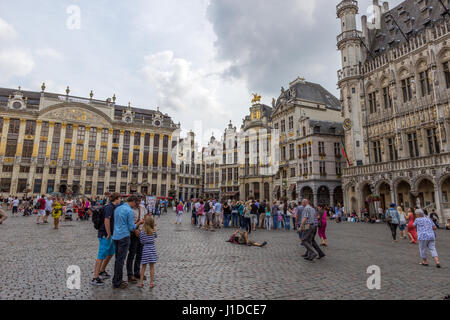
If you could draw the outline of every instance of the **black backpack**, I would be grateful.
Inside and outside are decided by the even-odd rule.
[[[104,223],[104,206],[97,208],[94,210],[93,211],[92,217],[92,221],[96,230],[99,230]]]
[[[206,202],[205,207],[204,205],[204,209],[205,213],[208,213],[210,210],[211,209],[210,206],[209,202]]]

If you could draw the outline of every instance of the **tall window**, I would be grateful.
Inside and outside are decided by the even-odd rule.
[[[408,78],[401,81],[402,85],[402,87],[403,99],[405,103],[412,100],[412,95],[411,82],[411,78]]]
[[[124,147],[122,157],[122,165],[128,165],[129,163],[129,149],[125,149]]]
[[[86,128],[83,126],[79,126],[77,132],[77,140],[84,140],[85,138],[85,134]]]
[[[131,137],[131,133],[129,131],[125,131],[124,134],[124,138],[123,142],[124,146],[129,146],[130,144]]]
[[[97,137],[97,128],[90,128],[89,133],[89,144],[90,146],[94,146],[96,145]]]
[[[65,139],[72,139],[73,135],[73,125],[71,124],[69,124],[66,126]]]
[[[94,163],[95,159],[95,154],[96,150],[95,146],[89,146],[88,151],[88,160],[87,158],[88,163]]]
[[[71,149],[71,145],[70,143],[66,143],[64,144],[63,157],[63,161],[70,161]]]
[[[285,122],[287,122],[285,120],[281,120],[281,132],[285,132],[286,130],[286,126]]]
[[[102,129],[101,136],[101,141],[102,143],[106,143],[108,142],[109,134],[109,130],[107,129]]]
[[[388,141],[389,151],[390,159],[391,161],[395,161],[398,160],[398,152],[395,143],[395,139],[393,138],[389,138]]]
[[[106,164],[107,156],[107,147],[102,146],[100,149],[100,155],[99,160],[102,165]]]
[[[75,159],[77,162],[81,162],[83,157],[84,146],[80,144],[78,145],[76,145],[76,150]]]
[[[431,155],[440,153],[440,146],[438,140],[437,133],[436,135],[437,129],[435,128],[431,128],[433,129],[427,129],[427,137],[428,141],[429,153]]]
[[[120,131],[118,130],[114,130],[113,133],[113,139],[112,143],[115,144],[119,144],[120,140]]]
[[[113,165],[117,165],[118,163],[118,148],[112,148],[111,158],[111,162]]]
[[[49,122],[43,122],[41,128],[41,136],[44,137],[48,137],[49,133]]]
[[[339,157],[340,155],[341,157],[341,152],[340,143],[334,143],[334,148],[335,156]]]
[[[376,93],[374,92],[370,93],[369,94],[369,110],[371,114],[377,112],[376,97]]]
[[[320,173],[321,176],[326,176],[326,163],[324,161],[320,161],[319,163]]]
[[[38,152],[38,159],[45,159],[47,146],[47,141],[40,141]]]
[[[419,152],[417,139],[417,135],[415,132],[413,133],[408,134],[408,142],[410,154],[411,159],[412,158],[419,157]]]
[[[383,89],[383,93],[384,105],[385,109],[391,108],[392,106],[392,97],[390,95],[389,91],[389,87],[384,87]]]
[[[18,119],[11,119],[10,121],[9,130],[9,134],[19,134],[20,126],[20,120]]]
[[[33,156],[32,155],[33,150],[34,142],[33,140],[24,140],[23,146],[22,157],[25,158],[29,159]]]
[[[290,117],[289,118],[289,130],[293,130],[294,128],[294,117],[292,116]]]
[[[319,149],[319,153],[320,155],[324,155],[325,153],[325,144],[324,142],[320,142],[318,143]]]
[[[374,161],[375,163],[379,163],[382,162],[381,150],[381,146],[380,141],[376,141],[372,143],[373,153],[374,157]]]
[[[294,160],[295,156],[295,148],[294,144],[290,144],[289,148],[290,148],[289,152],[290,156],[290,160]]]
[[[342,174],[341,162],[337,161],[336,164],[336,174],[337,176],[341,176]]]
[[[52,160],[56,160],[58,159],[59,149],[59,142],[52,142],[51,152],[50,159]]]
[[[138,150],[133,150],[133,163],[134,165],[138,165],[139,163],[140,151]]]
[[[154,139],[154,148],[159,148],[160,135],[159,134],[155,134]]]
[[[142,133],[136,132],[134,135],[134,145],[136,146],[140,146],[141,134]]]
[[[431,92],[431,85],[429,79],[429,71],[427,70],[425,71],[420,73],[420,84],[422,97],[423,97],[430,94]]]
[[[448,61],[443,64],[443,69],[446,82],[446,87],[447,89],[450,88],[450,76],[449,61]]]
[[[25,135],[35,135],[36,126],[36,122],[35,121],[27,120],[26,123],[25,131]]]

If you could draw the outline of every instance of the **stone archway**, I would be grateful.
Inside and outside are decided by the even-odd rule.
[[[420,206],[422,208],[429,208],[433,206],[435,206],[436,201],[435,196],[435,191],[434,193],[435,188],[434,183],[428,178],[424,178],[422,179],[421,179],[417,186],[417,190],[416,205]]]
[[[401,180],[396,184],[396,188],[395,189],[397,194],[397,198],[398,204],[396,204],[400,206],[406,211],[411,207],[412,209],[415,205],[414,200],[411,193],[411,188],[410,184],[406,181],[405,180]]]
[[[372,193],[371,186],[368,184],[370,183],[364,183],[361,188],[362,204],[361,206],[365,208],[369,213],[373,213],[370,210],[370,206],[368,201],[367,200],[370,195],[372,195]]]
[[[73,196],[74,195],[79,195],[81,187],[80,189],[80,186],[78,184],[74,184],[72,187]]]
[[[315,203],[314,202],[314,198],[313,189],[311,187],[307,186],[305,187],[303,187],[301,191],[302,199],[306,199],[310,201],[311,204]]]
[[[384,213],[389,206],[389,205],[395,201],[391,197],[391,188],[389,184],[385,181],[384,181],[379,184],[377,192],[381,199],[381,201],[380,205],[383,210]]]
[[[59,188],[58,192],[62,194],[66,194],[67,190],[68,192],[68,188],[67,184],[61,184],[59,187]]]
[[[333,192],[333,197],[334,203],[332,203],[329,205],[333,207],[338,203],[344,203],[344,194],[341,186],[339,186],[335,188]]]
[[[318,201],[318,205],[326,206],[330,205],[330,192],[329,188],[325,186],[320,186],[317,191]]]
[[[446,177],[445,176],[441,182],[440,186],[441,192],[440,196],[441,198],[441,206],[442,216],[441,218],[445,221],[441,221],[441,223],[446,223],[448,218],[449,220],[450,218],[450,175]]]

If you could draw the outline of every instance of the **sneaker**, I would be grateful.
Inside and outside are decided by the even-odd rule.
[[[267,245],[267,243],[268,242],[264,241],[261,246],[261,247],[265,247],[263,246]]]
[[[91,285],[98,286],[103,286],[104,284],[104,282],[99,278],[94,278],[96,279],[92,279],[91,283],[90,281]]]
[[[106,271],[99,273],[99,275],[102,280],[109,279],[111,278],[111,274],[110,276]]]

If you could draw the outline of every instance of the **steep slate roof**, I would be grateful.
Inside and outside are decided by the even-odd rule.
[[[341,110],[341,104],[339,100],[332,94],[324,88],[319,84],[314,83],[310,82],[297,82],[290,88],[294,87],[296,91],[296,98],[300,100],[304,100],[324,104],[326,108],[336,110]],[[277,101],[276,106],[278,107],[281,98],[284,98],[288,100],[292,98],[290,90],[285,90],[284,94],[281,94]]]
[[[322,134],[343,135],[344,130],[343,128],[343,124],[339,122],[334,122],[318,120],[309,120],[310,127],[314,128],[315,127],[320,127],[320,134]],[[335,131],[334,133],[330,132],[330,128],[331,129],[335,127]]]
[[[381,20],[381,29],[375,30],[369,30],[368,35],[368,41],[369,47],[374,56],[379,55],[389,48],[406,41],[389,14],[391,14],[403,32],[407,36],[412,35],[424,29],[427,24],[442,19],[442,14],[444,13],[444,9],[438,0],[428,1],[428,10],[431,10],[428,19],[422,12],[420,3],[426,0],[406,0],[394,8],[383,14]],[[367,59],[370,59],[369,54]]]

